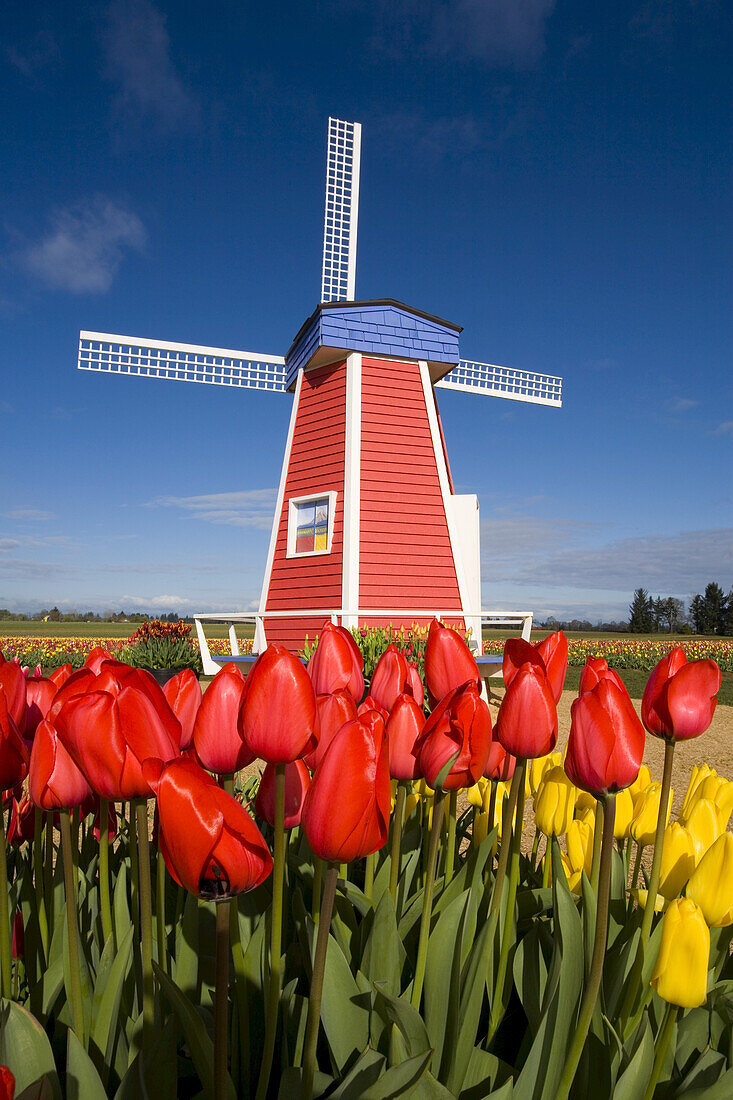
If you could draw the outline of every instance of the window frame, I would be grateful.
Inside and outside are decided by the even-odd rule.
[[[323,491],[316,493],[310,493],[306,495],[289,498],[288,503],[287,547],[286,558],[303,558],[327,555],[331,553],[334,527],[336,502],[338,495],[336,491]],[[300,504],[315,503],[324,499],[328,499],[328,519],[326,549],[302,551],[296,551],[298,508]]]

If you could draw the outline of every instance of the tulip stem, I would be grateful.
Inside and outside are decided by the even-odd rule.
[[[396,906],[401,860],[401,846],[406,794],[406,785],[401,780],[398,784],[395,799],[395,807],[392,824],[392,835],[389,891]]]
[[[0,798],[0,974],[1,978],[0,991],[4,999],[11,999],[11,986],[12,964],[9,913],[9,901],[7,867],[6,840],[4,810]]]
[[[604,808],[601,798],[596,801],[594,825],[592,860],[590,882],[593,891],[597,896],[599,879],[601,847],[603,832],[603,820]]]
[[[565,1061],[563,1073],[554,1100],[567,1100],[583,1050],[600,989],[607,940],[611,869],[612,864],[616,799],[616,794],[606,794],[603,810],[603,830],[599,868],[595,931],[593,951],[590,968],[580,1009],[575,1033]]]
[[[656,1039],[654,1062],[651,1077],[644,1095],[644,1100],[652,1100],[657,1085],[663,1068],[679,1010],[677,1005],[668,1003],[661,1027]]]
[[[488,811],[488,831],[493,830],[495,824],[496,806],[498,781],[493,779],[490,782],[490,793]],[[492,843],[491,862],[492,866],[496,845],[496,841]]]
[[[135,935],[136,940],[140,935],[139,873],[138,848],[137,840],[134,803],[131,799],[128,804],[129,816],[128,835],[131,879],[131,909]]]
[[[502,829],[501,844],[499,850],[499,859],[494,883],[489,911],[489,918],[498,919],[504,882],[508,861],[512,835],[512,824],[519,791],[519,780],[517,776],[517,770],[515,766],[509,793],[503,803],[502,810]]]
[[[76,903],[76,895],[72,835],[69,810],[61,810],[60,815],[62,851],[65,890],[70,986],[71,1009],[74,1029],[83,1047],[86,1048],[80,966],[80,949]]]
[[[430,836],[428,856],[418,948],[411,1000],[412,1006],[419,1011],[426,966],[428,941],[429,937],[435,876],[444,809],[445,793],[436,790],[434,797],[433,816]]]
[[[166,871],[164,859],[159,848],[156,855],[156,936],[158,959],[158,965],[168,974],[168,959],[165,909],[166,879]]]
[[[449,884],[453,877],[455,861],[456,833],[457,799],[457,791],[450,791],[448,799],[448,829],[446,853],[445,876],[445,884]]]
[[[227,1093],[228,1059],[228,1003],[230,907],[234,907],[230,898],[216,903],[216,947],[215,970],[214,1031],[214,1100],[225,1100]]]
[[[114,934],[112,918],[109,883],[109,801],[100,797],[99,828],[99,867],[98,871],[99,881],[100,905],[103,939],[105,943]]]
[[[314,854],[313,859],[314,872],[313,885],[312,908],[312,918],[315,924],[318,924],[320,917],[323,870],[323,860]]]
[[[645,948],[650,935],[659,883],[664,836],[671,783],[675,743],[673,739],[665,739],[665,752],[663,774],[654,844],[654,849],[648,889],[648,900],[644,910],[641,928],[641,947]]]
[[[272,885],[273,891],[271,919],[270,969],[264,1045],[256,1096],[256,1100],[265,1100],[271,1073],[277,1028],[281,975],[281,947],[285,850],[284,810],[285,806],[285,764],[275,764],[275,796],[274,843]]]
[[[43,874],[43,812],[36,807],[34,814],[34,829],[33,852],[35,896],[37,916],[44,964],[47,963],[49,950],[48,926],[45,902]]]
[[[636,850],[631,879],[630,888],[632,891],[637,888],[642,861],[643,845],[637,842]]]
[[[143,987],[143,1049],[148,1052],[152,1045],[154,1022],[154,994],[152,960],[152,897],[147,806],[146,799],[136,799],[134,813],[137,835],[142,961]]]
[[[44,848],[43,884],[47,910],[47,919],[49,930],[54,928],[54,893],[53,888],[54,852],[54,834],[53,813],[46,814]]]
[[[365,865],[365,870],[364,893],[367,898],[371,900],[373,894],[374,880],[376,853],[373,852],[366,856]]]
[[[241,1095],[249,1095],[250,1060],[249,1055],[249,1011],[246,974],[239,922],[239,911],[236,897],[229,905],[230,937],[235,979],[235,990],[237,1001],[237,1019],[239,1035],[240,1081]]]
[[[520,858],[524,816],[526,759],[518,758],[512,783],[517,779],[517,811],[515,825],[511,835],[510,856],[510,867],[507,906],[502,936],[497,976],[491,1003],[487,1042],[491,1042],[500,1023],[512,929],[514,922],[514,908],[519,878]]]
[[[551,862],[551,839],[548,835],[546,842],[545,851],[543,859],[543,865],[542,888],[548,888],[551,884],[552,873]]]
[[[339,870],[338,865],[330,862],[325,875],[321,911],[313,963],[306,1029],[304,1041],[301,1100],[311,1100],[316,1066],[316,1052],[321,1010],[321,1003],[329,934]]]

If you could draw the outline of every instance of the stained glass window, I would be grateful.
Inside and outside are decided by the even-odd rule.
[[[295,553],[324,552],[328,550],[329,497],[305,501],[296,504],[296,524]]]

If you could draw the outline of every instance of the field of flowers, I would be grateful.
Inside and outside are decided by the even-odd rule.
[[[710,658],[715,660],[723,672],[733,672],[733,640],[704,640],[692,638],[688,640],[613,638],[589,638],[569,639],[569,665],[582,666],[589,657],[602,657],[608,662],[609,666],[622,669],[636,669],[649,671],[675,647],[681,647],[689,660]],[[484,641],[484,653],[503,653],[504,639]]]

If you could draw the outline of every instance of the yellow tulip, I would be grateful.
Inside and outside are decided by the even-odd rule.
[[[469,787],[466,793],[468,803],[480,810],[483,810],[484,798],[484,793],[481,787],[481,781],[480,781],[470,788]]]
[[[686,824],[693,805],[696,799],[699,786],[710,776],[716,776],[717,772],[706,764],[699,766],[693,766],[687,790],[679,816],[680,824]]]
[[[539,790],[543,777],[550,768],[557,766],[562,766],[562,758],[559,752],[555,751],[545,756],[529,760],[526,773],[529,783],[529,790],[526,792],[535,798]]]
[[[632,797],[628,789],[623,789],[616,794],[616,812],[614,822],[614,837],[619,840],[628,837],[634,810],[634,806]]]
[[[659,953],[650,983],[663,1000],[683,1008],[693,1008],[703,1004],[707,996],[707,984],[710,943],[710,934],[701,909],[687,897],[671,902],[664,916]]]
[[[576,817],[581,818],[585,817],[587,810],[591,812],[595,819],[596,799],[588,792],[579,789],[576,799],[575,810]]]
[[[733,782],[723,778],[714,799],[717,811],[719,831],[724,832],[727,828],[733,808]]]
[[[405,800],[405,806],[404,813],[405,819],[406,821],[420,804],[420,796],[413,791],[408,793]]]
[[[722,927],[733,923],[733,834],[727,833],[718,838],[703,856],[687,884],[685,895],[701,909],[709,927]]]
[[[696,860],[694,839],[687,828],[676,822],[666,828],[663,839],[663,848],[660,867],[660,876],[658,892],[666,899],[671,900],[678,897],[695,868]]]
[[[643,888],[636,888],[632,890],[632,894],[638,904],[642,909],[646,908],[648,900],[648,890]],[[657,894],[654,908],[656,912],[661,912],[668,903],[661,894]]]
[[[661,796],[661,782],[652,782],[637,798],[634,804],[634,814],[630,831],[632,838],[641,846],[646,846],[654,843]],[[670,790],[665,819],[665,828],[669,821],[673,790]]]
[[[594,830],[590,823],[576,819],[571,822],[567,830],[567,855],[570,866],[574,872],[584,872],[590,877],[592,866]]]
[[[573,818],[576,789],[561,766],[552,766],[545,772],[539,789],[535,798],[535,821],[538,829],[547,836],[564,834]]]
[[[582,870],[578,871],[574,870],[566,852],[561,852],[561,858],[567,881],[570,891],[575,894],[580,894],[582,890]]]
[[[718,824],[718,817],[715,804],[706,798],[700,798],[695,802],[688,819],[686,826],[693,838],[695,849],[695,859],[697,864],[718,837],[720,832]]]
[[[647,765],[642,764],[639,770],[636,780],[632,783],[628,789],[636,806],[637,799],[646,789],[652,781],[650,770]]]

